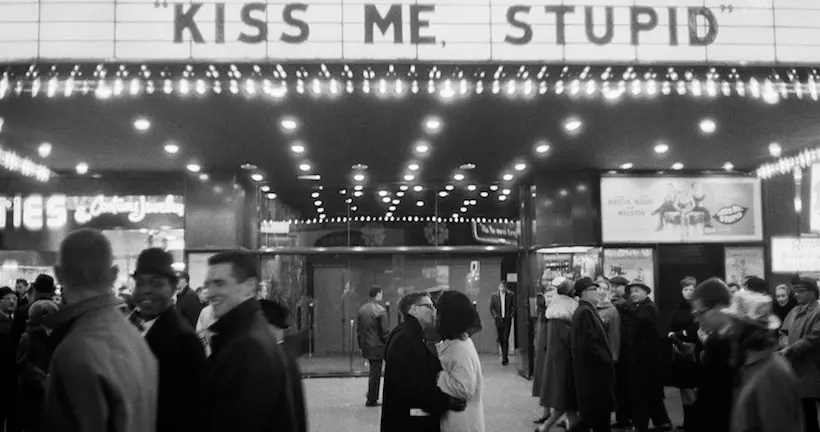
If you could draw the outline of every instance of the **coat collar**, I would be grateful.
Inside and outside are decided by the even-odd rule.
[[[419,321],[415,317],[411,316],[406,316],[405,323],[404,327],[411,333],[421,339],[426,340],[425,333]]]
[[[148,340],[154,337],[159,336],[167,332],[165,330],[173,326],[178,319],[176,308],[172,305],[159,315],[153,325],[148,331],[145,337]]]
[[[799,305],[796,307],[797,311],[796,313],[798,316],[801,315],[808,313],[814,310],[818,307],[818,302],[816,301],[812,301],[807,304],[803,305]]]
[[[50,315],[43,320],[43,324],[47,327],[53,329],[71,324],[78,318],[89,313],[100,309],[120,307],[124,304],[122,300],[112,294],[106,293],[86,299],[70,305],[64,306],[56,312]]]
[[[209,329],[218,335],[223,336],[232,334],[238,332],[251,326],[257,315],[261,314],[261,306],[256,299],[250,299],[240,304],[216,321]]]
[[[765,360],[769,358],[773,354],[774,350],[773,348],[769,348],[761,351],[751,351],[747,352],[745,357],[744,366],[748,367]]]

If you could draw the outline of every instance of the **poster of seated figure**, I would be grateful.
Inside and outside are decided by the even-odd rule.
[[[725,259],[725,268],[726,276],[725,280],[727,284],[734,283],[742,286],[747,277],[755,276],[765,278],[764,263],[764,252],[762,247],[724,247]]]
[[[645,248],[619,248],[617,249],[604,249],[603,271],[603,275],[609,279],[619,276],[625,278],[631,282],[640,282],[646,285],[653,290],[649,297],[654,300],[655,282],[655,277],[654,272],[655,266],[653,249]]]

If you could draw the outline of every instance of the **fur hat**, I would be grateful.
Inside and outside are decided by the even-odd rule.
[[[727,308],[723,309],[723,312],[741,321],[772,330],[777,330],[781,325],[780,319],[773,312],[772,298],[768,295],[749,291],[740,291],[733,296],[731,305]]]

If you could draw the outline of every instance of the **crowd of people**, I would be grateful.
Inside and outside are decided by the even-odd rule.
[[[665,402],[665,386],[680,389],[685,432],[819,432],[817,404],[820,400],[820,292],[816,279],[793,277],[790,286],[779,284],[771,294],[767,282],[759,277],[748,277],[743,286],[732,288],[716,277],[698,284],[692,276],[681,279],[681,300],[667,321],[662,322],[659,310],[651,298],[652,288],[641,282],[630,282],[622,277],[572,280],[558,276],[539,295],[533,395],[544,409],[543,416],[535,421],[537,432],[547,431],[559,424],[571,431],[606,431],[631,428],[639,432],[649,431],[650,421],[656,431],[673,430]]]
[[[30,290],[0,287],[0,429],[10,432],[71,431],[159,432],[239,430],[305,432],[307,425],[301,377],[283,331],[291,322],[288,309],[276,302],[259,298],[259,265],[253,253],[237,250],[218,253],[209,259],[205,288],[197,294],[187,287],[188,277],[173,270],[173,257],[163,249],[151,248],[140,253],[133,275],[135,289],[123,300],[112,289],[119,271],[113,263],[111,244],[101,232],[84,228],[69,234],[61,243],[55,272],[61,288],[59,296],[55,296],[55,279],[40,274]],[[199,335],[193,327],[204,322]],[[209,304],[203,308],[202,298]]]

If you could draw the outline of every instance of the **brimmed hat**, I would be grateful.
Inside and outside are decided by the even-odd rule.
[[[625,286],[629,285],[629,281],[625,278],[621,276],[616,276],[610,279],[609,280],[610,284],[613,285]]]
[[[772,299],[769,295],[748,291],[740,291],[732,297],[732,301],[730,306],[721,311],[743,322],[771,330],[775,330],[779,329],[781,323],[779,318],[772,313]]]
[[[626,288],[627,292],[631,292],[631,289],[636,287],[639,288],[643,289],[647,294],[647,295],[652,293],[652,289],[647,285],[644,283],[640,281],[634,281],[630,283],[626,286]]]
[[[11,294],[16,296],[16,292],[9,287],[5,286],[4,287],[0,287],[0,300],[1,300],[8,295]]]
[[[137,260],[136,269],[132,275],[135,277],[141,274],[145,274],[165,276],[169,278],[175,283],[177,280],[177,274],[172,265],[174,261],[173,257],[170,253],[158,248],[150,248],[141,252]]]
[[[589,277],[583,277],[575,282],[574,291],[576,296],[580,296],[583,292],[592,287],[598,288],[600,286]]]
[[[55,286],[53,277],[43,274],[37,275],[37,277],[33,285],[32,285],[35,291],[41,293],[54,293],[56,289]]]
[[[820,288],[818,288],[817,280],[807,277],[794,276],[791,280],[791,284],[793,288],[800,287],[804,287],[813,291],[818,296],[820,296]]]

